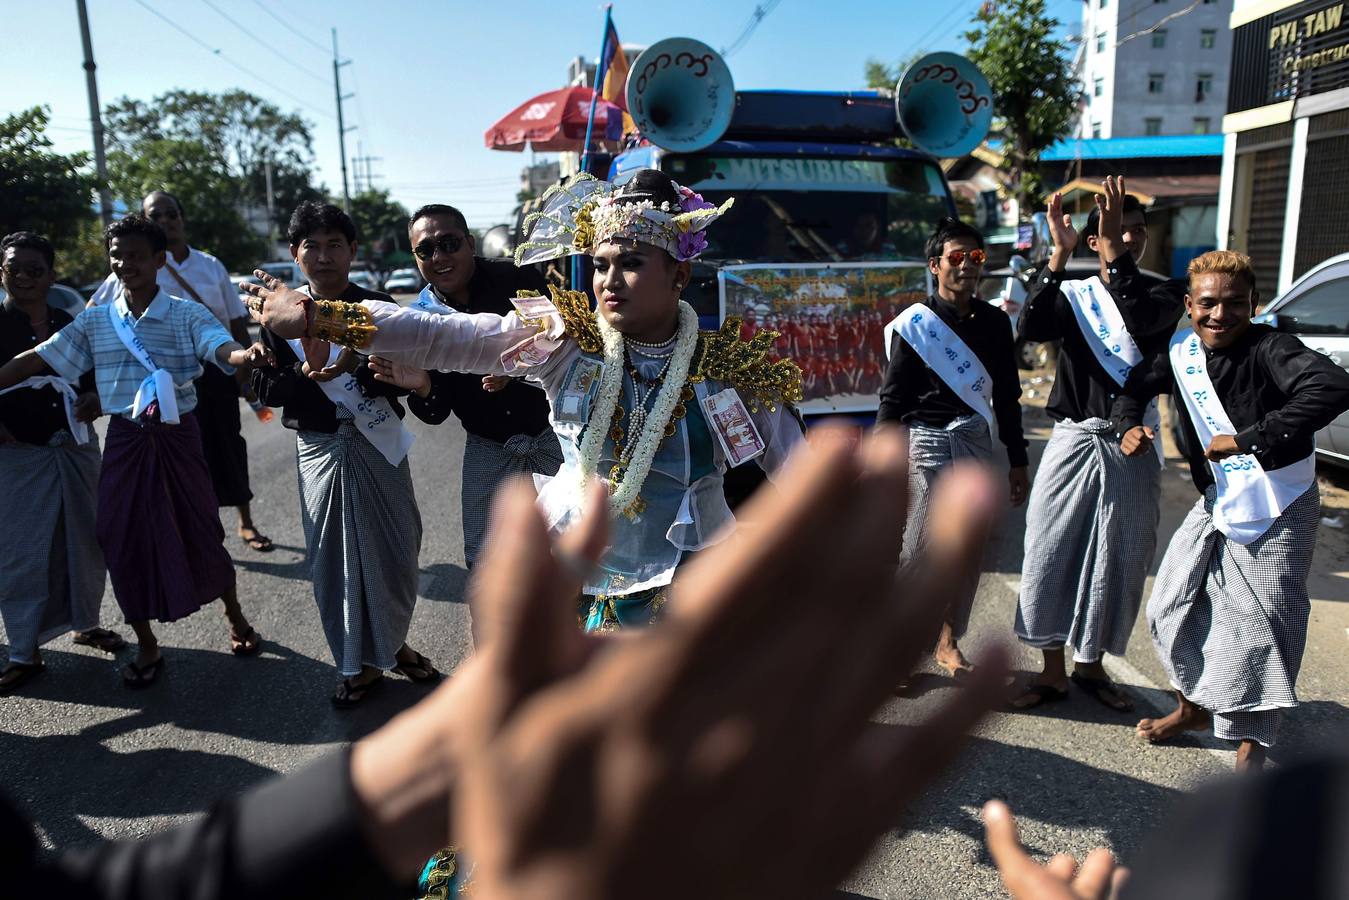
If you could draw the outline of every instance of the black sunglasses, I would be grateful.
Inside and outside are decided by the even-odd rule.
[[[433,240],[429,239],[418,244],[412,251],[419,260],[428,261],[434,257],[436,249],[449,254],[457,253],[464,244],[465,239],[454,235],[445,235]]]
[[[5,273],[11,276],[26,276],[30,278],[39,278],[46,274],[48,270],[46,266],[38,265],[37,264],[27,265],[12,263],[5,263],[3,267]]]

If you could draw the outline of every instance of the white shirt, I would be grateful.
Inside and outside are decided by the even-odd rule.
[[[175,261],[171,252],[166,254],[166,264],[157,272],[157,283],[162,290],[171,295],[196,303],[191,295],[174,276],[171,270],[175,269],[193,288],[209,310],[227,330],[231,320],[249,316],[225,268],[212,254],[189,247],[188,257],[181,264]],[[110,273],[91,299],[95,305],[105,305],[114,299],[120,287],[119,280]]]

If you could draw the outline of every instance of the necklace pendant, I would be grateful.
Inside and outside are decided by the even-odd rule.
[[[641,515],[647,509],[647,502],[639,495],[624,509],[623,514],[629,521],[635,522],[639,520]]]

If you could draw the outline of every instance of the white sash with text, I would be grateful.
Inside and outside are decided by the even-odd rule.
[[[366,397],[352,373],[345,373],[319,385],[329,400],[349,411],[360,434],[371,443],[392,466],[400,466],[416,438],[402,423],[388,400],[383,397]],[[299,340],[291,339],[286,341],[300,361],[305,359],[304,347]],[[343,348],[332,344],[328,364],[332,365]]]
[[[135,330],[136,319],[131,313],[123,292],[119,290],[113,303],[107,307],[114,331],[129,352],[150,373],[137,388],[130,417],[134,419],[140,416],[152,402],[158,401],[160,421],[170,424],[178,424],[180,419],[173,379],[169,372],[156,366]]]
[[[936,374],[977,414],[987,421],[991,437],[996,443],[998,435],[992,400],[992,380],[981,361],[941,318],[925,305],[915,304],[904,310],[886,326],[884,338],[886,351],[889,356],[892,335],[898,333]]]

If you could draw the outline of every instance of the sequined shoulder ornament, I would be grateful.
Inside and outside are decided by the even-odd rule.
[[[583,352],[596,353],[604,349],[595,311],[591,306],[588,295],[583,292],[560,289],[550,283],[549,288],[553,303],[561,316],[566,334],[574,340]],[[533,292],[520,291],[516,296],[537,295]]]
[[[712,380],[733,386],[741,395],[752,412],[757,412],[760,405],[774,412],[780,403],[798,403],[802,398],[802,374],[797,364],[789,360],[770,361],[769,352],[779,334],[765,330],[758,331],[748,342],[740,338],[741,321],[739,317],[728,317],[718,331],[702,331],[690,371],[689,382]]]

